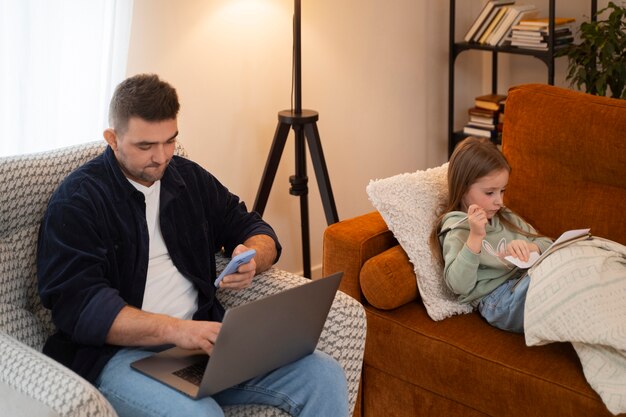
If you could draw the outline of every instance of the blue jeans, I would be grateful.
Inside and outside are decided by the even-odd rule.
[[[295,362],[221,392],[213,396],[195,400],[132,369],[129,363],[155,353],[148,350],[127,348],[120,351],[109,361],[98,378],[95,384],[112,405],[120,417],[132,417],[179,416],[183,417],[208,416],[224,416],[222,406],[250,404],[259,404],[275,406],[294,416],[304,417],[323,416],[348,416],[348,391],[344,372],[340,365],[331,357],[323,352],[317,351]]]
[[[519,280],[510,280],[506,281],[495,289],[481,300],[478,306],[479,313],[493,326],[503,330],[519,333],[524,333],[524,309],[527,291],[529,286],[530,278],[528,273]]]

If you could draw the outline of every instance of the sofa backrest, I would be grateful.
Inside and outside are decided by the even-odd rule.
[[[530,222],[542,233],[548,236],[557,237],[566,230],[590,227],[592,234],[626,244],[626,223],[623,218],[626,207],[626,100],[621,100],[595,96],[547,85],[531,84],[510,88],[506,102],[503,135],[503,151],[512,168],[504,203]]]
[[[103,140],[41,153],[0,158],[0,330],[5,332],[34,348],[41,349],[45,340],[53,329],[49,312],[41,305],[37,290],[36,265],[36,245],[39,226],[51,194],[68,174],[81,165],[97,156],[105,149],[106,144]],[[178,144],[176,154],[186,156],[184,149]]]

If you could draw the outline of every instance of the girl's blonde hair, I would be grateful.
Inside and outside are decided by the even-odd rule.
[[[443,217],[451,211],[465,211],[463,205],[463,198],[471,186],[481,178],[486,176],[495,171],[504,170],[510,173],[511,168],[507,160],[494,143],[485,138],[469,137],[458,144],[450,158],[447,172],[448,194],[448,199],[446,203],[442,204],[438,210],[440,214],[438,217],[430,237],[431,250],[438,261],[443,264],[442,248],[438,235]],[[524,231],[509,221],[500,210],[496,214],[503,225],[508,228],[526,236],[538,236]]]

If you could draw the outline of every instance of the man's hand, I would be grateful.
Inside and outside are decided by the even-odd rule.
[[[226,275],[223,280],[219,283],[219,287],[221,288],[242,289],[250,286],[255,275],[257,266],[255,259],[253,258],[247,263],[243,264],[238,268],[236,273]],[[233,257],[250,249],[246,245],[240,244],[233,250],[232,257]]]
[[[266,235],[256,235],[247,239],[244,243],[237,246],[233,251],[232,255],[233,257],[240,253],[244,252],[249,249],[256,249],[256,256],[248,263],[240,266],[237,273],[226,276],[219,285],[220,288],[230,288],[239,289],[249,287],[252,283],[254,276],[259,273],[263,272],[270,268],[276,260],[277,256],[276,244],[272,238]]]
[[[201,349],[210,355],[221,328],[221,323],[215,322],[188,320],[176,320],[171,328],[169,337],[176,346],[186,349]]]

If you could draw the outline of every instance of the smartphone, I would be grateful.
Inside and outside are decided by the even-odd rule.
[[[217,288],[220,283],[225,276],[235,273],[241,265],[248,263],[256,254],[256,249],[251,249],[234,256],[230,261],[214,282],[214,286]]]

